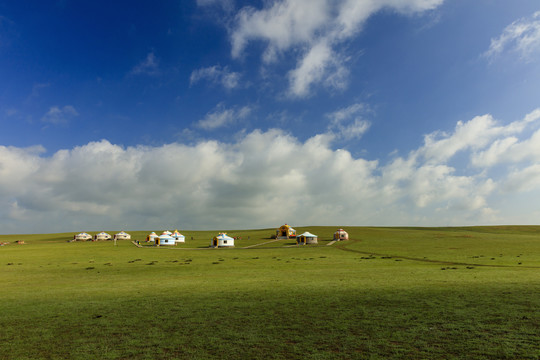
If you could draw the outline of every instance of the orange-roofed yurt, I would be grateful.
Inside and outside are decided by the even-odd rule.
[[[298,236],[297,235],[296,241],[297,239],[297,244],[301,245],[312,244],[317,244],[318,242],[318,236],[310,233],[308,232],[306,232],[302,234]]]
[[[234,247],[234,238],[230,237],[231,236],[226,235],[226,233],[220,233],[219,235],[215,236],[212,240],[211,247],[217,248],[218,247]]]
[[[107,240],[111,240],[112,238],[113,237],[109,234],[105,232],[100,232],[94,236],[94,240],[96,241]]]
[[[131,235],[125,232],[126,231],[122,231],[116,234],[115,233],[114,239],[117,240],[129,240],[131,239]]]
[[[296,230],[287,224],[285,224],[276,230],[276,238],[279,239],[285,239],[292,238],[296,237]]]
[[[74,240],[77,241],[87,241],[92,240],[92,236],[89,234],[85,232],[81,232],[81,233],[74,235]]]
[[[346,231],[342,229],[339,229],[334,233],[333,240],[338,241],[347,240],[349,239],[349,235]]]

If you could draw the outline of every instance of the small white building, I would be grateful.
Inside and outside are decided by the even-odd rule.
[[[77,241],[87,241],[92,240],[92,236],[89,234],[85,232],[81,232],[81,233],[74,235],[74,240]]]
[[[334,233],[333,240],[338,241],[347,240],[349,239],[349,235],[346,231],[342,229],[339,229]]]
[[[176,243],[175,238],[174,238],[170,235],[163,233],[163,234],[159,236],[156,240],[156,245],[159,246],[167,246],[176,245]]]
[[[212,240],[211,248],[212,247],[234,247],[234,238],[231,237],[226,235],[226,233],[220,233],[219,235],[215,236]]]
[[[304,232],[304,233],[298,236],[297,237],[297,244],[305,245],[308,244],[317,244],[318,242],[318,236],[310,233],[308,232]]]
[[[96,241],[107,240],[111,240],[112,238],[112,236],[111,235],[107,233],[102,231],[94,236],[94,240]]]
[[[116,234],[115,233],[114,239],[117,240],[129,240],[131,239],[131,235],[125,232],[126,231],[122,231]]]
[[[154,232],[150,233],[147,237],[146,240],[149,241],[155,242],[156,240],[159,236]]]
[[[176,230],[170,235],[174,238],[176,243],[185,243],[185,236],[181,234],[178,230]]]

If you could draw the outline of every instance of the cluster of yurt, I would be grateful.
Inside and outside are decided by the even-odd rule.
[[[112,240],[113,236],[103,231],[98,233],[93,236],[88,233],[84,232],[79,233],[75,235],[74,234],[73,241],[91,241],[91,240],[95,241]],[[129,240],[131,239],[131,235],[123,231],[120,232],[114,235],[114,240]]]
[[[234,245],[235,239],[229,236],[225,233],[220,233],[212,239],[211,246],[211,247],[215,248],[224,247],[234,247]]]
[[[150,242],[154,242],[156,246],[173,246],[178,244],[176,243],[185,243],[185,236],[181,234],[178,230],[171,232],[166,230],[162,232],[162,234],[158,236],[154,231],[147,236],[146,240]]]
[[[285,224],[281,226],[276,230],[276,239],[287,239],[296,237],[296,230],[287,224]]]
[[[296,235],[296,230],[289,225],[285,224],[276,229],[276,239],[286,239],[295,238],[298,245],[317,244],[318,242],[318,236],[309,232],[305,232],[299,235]],[[333,240],[336,241],[348,240],[349,236],[347,232],[340,228],[333,233]]]

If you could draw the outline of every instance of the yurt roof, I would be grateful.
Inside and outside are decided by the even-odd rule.
[[[116,234],[117,235],[129,235],[124,231],[122,231]]]
[[[317,237],[317,235],[312,234],[309,232],[305,232],[299,236],[312,237]]]
[[[163,234],[159,236],[159,239],[173,239],[173,237],[167,234]]]
[[[154,232],[153,232],[148,235],[156,235],[156,236],[158,235]]]
[[[233,238],[223,233],[221,233],[217,236],[215,236],[219,239],[227,240],[231,239],[229,240],[234,240]]]
[[[166,230],[164,231],[163,231],[162,235],[171,235],[172,233],[170,231]]]
[[[105,235],[109,236],[111,235],[105,232],[101,232],[96,235]]]
[[[85,232],[82,232],[76,235],[91,236],[89,234]]]

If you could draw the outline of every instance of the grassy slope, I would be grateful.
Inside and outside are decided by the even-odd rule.
[[[267,241],[273,230],[229,231],[231,236],[241,236],[236,249],[196,250],[207,246],[215,232],[185,232],[187,243],[174,248],[137,248],[126,241],[119,241],[116,248],[109,242],[65,243],[73,234],[0,236],[0,241],[25,240],[25,245],[8,245],[0,248],[0,359],[71,358],[132,358],[136,359],[177,358],[416,358],[465,359],[522,358],[537,359],[540,355],[540,227],[489,227],[434,229],[396,228],[347,228],[353,240],[328,246],[334,227],[311,227],[306,229],[320,236],[320,246],[285,247],[293,242],[285,240],[250,249],[238,248]],[[141,241],[148,232],[132,232]]]

